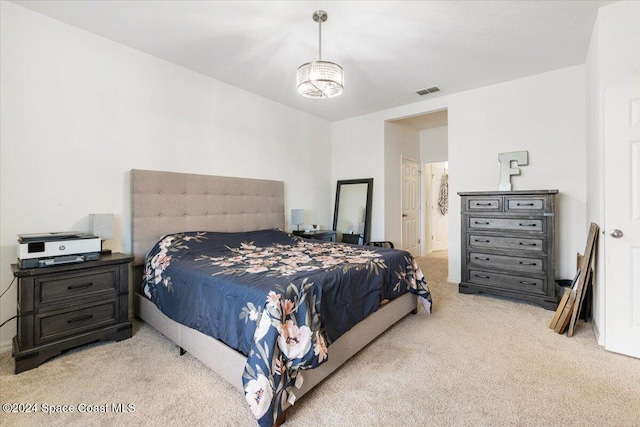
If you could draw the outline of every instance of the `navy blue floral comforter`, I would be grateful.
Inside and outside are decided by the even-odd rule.
[[[243,377],[246,400],[261,426],[271,426],[288,401],[292,404],[295,398],[291,390],[298,378],[299,370],[313,368],[327,360],[330,344],[368,315],[376,310],[383,299],[392,299],[410,291],[420,296],[426,309],[430,311],[431,297],[422,273],[408,252],[389,249],[309,241],[275,229],[244,233],[188,232],[165,235],[146,257],[143,289],[164,314],[176,321],[222,341],[248,356]]]

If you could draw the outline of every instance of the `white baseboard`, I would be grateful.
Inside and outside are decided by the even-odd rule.
[[[605,343],[604,342],[604,338],[600,333],[598,326],[594,320],[593,318],[591,321],[592,326],[598,345],[604,347]]]
[[[448,278],[447,276],[447,282],[448,282],[452,284],[456,284],[456,285],[460,283],[460,278],[457,278],[449,276]]]
[[[2,342],[0,342],[0,353],[4,353],[12,350],[12,339]]]

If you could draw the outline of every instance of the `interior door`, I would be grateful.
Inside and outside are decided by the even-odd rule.
[[[432,251],[448,250],[448,209],[443,215],[439,202],[443,177],[448,173],[444,162],[440,163],[434,163],[431,168],[432,172],[431,188],[431,235],[432,243],[431,245]]]
[[[604,232],[605,258],[605,348],[612,351],[640,358],[640,85],[635,84],[605,91],[604,96],[604,139],[605,161],[604,179],[605,183],[605,228]]]
[[[418,223],[419,213],[418,194],[419,188],[418,184],[419,180],[419,165],[417,161],[402,157],[402,249],[406,250],[416,257],[420,255],[419,244],[419,228]]]

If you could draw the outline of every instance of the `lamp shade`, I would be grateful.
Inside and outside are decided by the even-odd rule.
[[[292,209],[291,212],[291,221],[293,225],[299,225],[304,224],[304,209]]]
[[[111,213],[103,213],[101,214],[89,214],[89,227],[90,233],[101,238],[101,240],[106,240],[114,238],[114,215]]]

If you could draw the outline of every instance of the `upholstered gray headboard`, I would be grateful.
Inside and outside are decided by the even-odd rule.
[[[135,265],[143,264],[145,255],[163,234],[185,231],[210,231],[227,232],[250,231],[277,228],[284,229],[284,182],[276,181],[142,170],[133,169],[131,173],[131,209],[132,215],[131,246]]]

